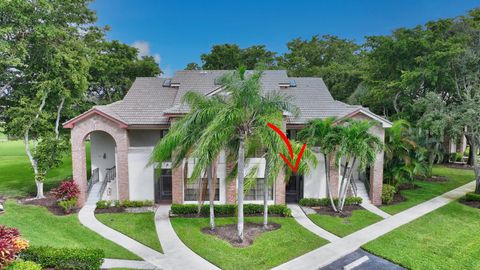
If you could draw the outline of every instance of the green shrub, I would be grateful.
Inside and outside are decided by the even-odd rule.
[[[331,204],[330,199],[328,198],[304,198],[299,201],[300,206],[316,207],[321,206],[330,206]],[[360,197],[347,197],[345,200],[345,205],[357,205],[362,203],[362,198]],[[333,199],[333,200],[335,204],[338,202],[338,198]]]
[[[381,197],[383,205],[384,204],[389,204],[393,201],[395,193],[396,193],[396,188],[393,186],[388,184],[384,184],[382,189],[382,193]]]
[[[96,202],[96,208],[99,209],[106,209],[111,207],[112,202],[107,200],[101,200]]]
[[[32,247],[21,253],[21,257],[23,260],[36,262],[44,268],[64,269],[81,270],[99,270],[103,262],[104,254],[103,250],[99,249],[94,249],[56,248],[45,246],[40,247]]]
[[[198,205],[194,204],[172,204],[171,209],[171,213],[177,215],[196,215],[198,212]],[[223,205],[214,205],[214,209],[215,215],[220,216],[235,216],[237,212],[237,205],[229,204]],[[287,206],[283,205],[269,205],[268,210],[269,214],[279,215],[289,217],[287,216],[291,216],[291,211]],[[263,204],[244,204],[244,215],[256,215],[263,214]],[[203,204],[200,211],[200,216],[209,216],[209,204]]]
[[[5,270],[42,270],[42,269],[41,265],[31,261],[26,261],[18,260],[9,265]]]
[[[142,207],[149,206],[153,206],[153,201],[147,200],[141,201],[137,201],[125,200],[120,202],[120,206],[127,208],[136,207]]]
[[[77,201],[77,199],[75,198],[71,198],[73,199],[59,201],[58,204],[61,208],[62,207],[65,212],[65,213],[69,213],[75,208]]]
[[[467,194],[466,192],[465,199],[467,201],[480,201],[480,194],[479,194],[472,192],[468,192]]]

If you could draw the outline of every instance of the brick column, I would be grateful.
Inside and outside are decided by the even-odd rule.
[[[172,169],[172,203],[181,204],[184,202],[184,198],[183,194],[184,190],[184,170],[185,162],[179,166],[175,168]]]
[[[335,163],[336,161],[335,153],[331,153],[328,157],[329,175],[329,180],[331,192],[333,198],[337,198],[339,195],[339,183],[340,179],[339,174],[339,170]]]
[[[126,130],[121,134],[117,134],[116,145],[117,156],[116,165],[117,184],[118,190],[118,195],[120,200],[129,200],[129,186],[128,163],[128,158],[129,140],[128,135]]]
[[[376,161],[370,169],[370,199],[374,205],[381,205],[382,202],[381,197],[383,185],[383,179],[384,157],[384,153],[383,149],[378,153],[376,155]],[[372,127],[370,132],[380,138],[382,142],[384,142],[385,130],[379,125],[375,125],[377,126]]]
[[[85,204],[87,195],[87,182],[86,163],[85,146],[83,138],[79,138],[75,136],[73,128],[71,134],[72,156],[72,170],[73,178],[75,182],[78,186],[80,190],[80,193],[77,200],[77,206],[81,207]]]
[[[233,179],[229,181],[227,179],[226,184],[226,203],[229,204],[235,204],[237,200],[236,199],[236,179]],[[231,162],[227,162],[226,167],[226,174],[227,172],[226,179],[228,176],[232,171],[235,165],[235,163]]]
[[[277,177],[274,184],[274,193],[275,191],[274,199],[274,203],[277,204],[285,204],[286,190],[285,173],[285,169],[281,169]],[[282,126],[281,129],[286,135],[286,119],[284,118],[282,122]]]

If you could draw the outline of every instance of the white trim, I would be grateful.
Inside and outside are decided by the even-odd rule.
[[[366,108],[360,108],[359,112],[360,112],[368,116],[373,119],[378,121],[382,123],[382,127],[384,128],[388,128],[392,127],[392,122],[391,122],[384,118],[377,115],[370,111],[365,109]]]

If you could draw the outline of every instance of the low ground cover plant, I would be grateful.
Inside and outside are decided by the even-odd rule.
[[[330,199],[328,198],[304,198],[299,201],[300,206],[314,207],[325,206],[330,206],[331,204]],[[362,198],[360,197],[347,197],[345,201],[345,205],[358,205],[362,203]],[[336,198],[334,200],[333,198],[335,205],[338,199]]]
[[[32,261],[39,264],[44,268],[64,269],[81,270],[99,270],[103,262],[103,258],[106,257],[102,249],[83,248],[55,248],[47,246],[41,246],[39,247],[31,247],[21,253],[21,259],[28,261]]]
[[[17,260],[8,266],[5,270],[42,270],[42,266],[34,262],[30,261]]]
[[[475,192],[470,192],[465,195],[465,200],[468,201],[480,201],[480,194],[474,193]]]
[[[382,203],[385,204],[389,204],[393,201],[395,193],[396,193],[396,188],[393,186],[388,184],[384,184],[382,188],[382,197],[381,195]]]
[[[194,216],[198,215],[198,205],[194,204],[172,204],[171,209],[171,214],[181,216]],[[222,205],[214,205],[214,211],[216,216],[235,216],[237,213],[237,205],[231,204],[226,204]],[[291,210],[287,206],[283,205],[269,205],[268,208],[268,214],[273,215],[287,217],[291,216]],[[244,204],[244,215],[259,215],[263,214],[263,205],[259,204]],[[209,217],[209,205],[201,205],[200,212],[199,216],[205,217]]]

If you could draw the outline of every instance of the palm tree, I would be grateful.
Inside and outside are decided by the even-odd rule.
[[[382,141],[377,136],[373,135],[369,132],[370,128],[376,124],[374,122],[350,120],[345,122],[346,126],[339,127],[339,138],[340,142],[337,152],[337,160],[345,160],[340,186],[339,199],[337,203],[337,210],[342,212],[347,194],[348,187],[352,185],[351,180],[353,171],[358,161],[359,169],[363,169],[368,166],[374,163],[376,159],[376,154],[382,149],[383,145]]]
[[[199,140],[198,145],[193,154],[198,160],[198,165],[193,169],[192,177],[200,175],[202,167],[210,163],[213,158],[216,157],[221,150],[227,148],[236,158],[238,189],[237,188],[238,218],[237,228],[239,241],[243,241],[244,237],[243,231],[244,223],[243,204],[245,171],[245,150],[250,142],[268,130],[267,123],[272,119],[278,119],[279,112],[287,111],[296,114],[299,110],[291,104],[290,100],[287,96],[276,93],[269,93],[262,95],[260,78],[261,80],[262,72],[253,72],[247,77],[243,68],[237,71],[228,73],[219,80],[224,88],[225,105],[223,103],[217,114],[208,125]]]
[[[330,185],[330,165],[329,167],[330,162],[328,157],[335,151],[339,143],[340,138],[338,133],[339,129],[335,124],[335,118],[328,118],[324,119],[315,119],[309,122],[298,134],[299,139],[303,141],[312,146],[318,147],[324,158],[324,168],[326,176],[326,184],[327,194],[330,200],[330,203],[334,211],[337,211],[333,198]]]
[[[165,161],[172,160],[172,168],[176,168],[182,164],[185,159],[190,157],[193,150],[196,146],[197,139],[201,136],[207,123],[212,119],[217,111],[222,100],[215,97],[209,98],[194,92],[188,92],[183,96],[183,101],[190,106],[191,112],[173,124],[166,136],[155,146],[150,158],[150,164],[156,163],[160,164]],[[203,167],[202,170],[206,170],[209,188],[210,218],[210,229],[215,230],[214,211],[214,202],[215,190],[212,177],[212,164],[214,160]],[[189,179],[197,179],[200,177],[192,178]]]

